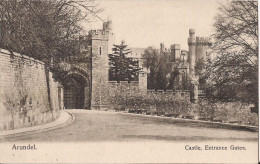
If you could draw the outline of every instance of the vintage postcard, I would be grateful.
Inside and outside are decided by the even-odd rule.
[[[215,0],[65,0],[0,0],[0,146],[1,150],[0,163],[224,163],[232,163],[255,164],[259,162],[258,136],[259,132],[258,89],[258,1]]]

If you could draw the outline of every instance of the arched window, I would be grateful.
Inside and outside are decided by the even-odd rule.
[[[99,53],[101,56],[102,52],[102,47],[99,47]]]

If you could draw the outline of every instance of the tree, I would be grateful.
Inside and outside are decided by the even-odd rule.
[[[159,60],[160,55],[158,50],[152,47],[148,47],[144,52],[143,57],[145,59],[143,65],[143,67],[145,67],[149,69],[150,70],[150,74],[148,74],[148,89],[154,89],[156,86],[156,72],[157,72],[160,65],[160,58]]]
[[[63,60],[68,56],[76,55],[78,51],[77,52],[78,39],[80,34],[85,32],[81,25],[82,21],[89,21],[92,15],[96,16],[102,10],[97,9],[98,5],[95,1],[89,0],[73,1],[75,0],[55,0],[57,1],[49,0],[40,1],[32,0],[16,0],[8,1],[0,0],[0,12],[1,38],[0,47],[9,50],[13,55],[13,52],[18,52],[22,55],[26,55],[42,61],[46,64],[45,70],[46,74],[47,89],[49,102],[50,100],[49,67],[53,61],[59,62]],[[58,71],[52,70],[54,72],[54,76],[60,73]],[[51,103],[49,103],[51,111],[52,109]]]
[[[170,51],[164,50],[159,50],[152,47],[148,47],[144,52],[143,58],[145,59],[143,67],[148,67],[146,68],[150,69],[150,74],[148,74],[148,88],[151,89],[164,89],[162,90],[169,89],[174,89],[174,81],[176,81],[176,79],[180,74],[179,65],[175,63],[173,65],[172,60],[172,59]],[[183,85],[186,86],[186,84]]]
[[[145,60],[143,64],[145,64],[143,66],[148,68],[149,70],[150,68],[150,73],[148,77],[149,78],[148,82],[148,88],[153,89],[166,89],[170,82],[169,82],[167,78],[167,74],[171,74],[172,72],[169,71],[169,65],[170,53],[166,51],[159,51],[159,50],[152,47],[148,47],[144,52],[143,57]]]
[[[232,52],[236,51],[240,54],[244,54],[248,61],[250,65],[255,65],[251,58],[258,57],[258,6],[257,1],[232,1],[226,4],[222,4],[220,8],[219,7],[219,12],[215,18],[215,23],[214,25],[216,33],[214,35],[215,41],[214,48],[217,52],[224,53],[232,51]]]
[[[132,58],[128,58],[127,55],[132,52],[127,47],[127,46],[123,40],[120,45],[114,45],[113,52],[113,54],[109,54],[109,62],[110,66],[109,73],[109,80],[114,81],[120,82],[121,81],[129,81],[127,82],[133,81],[137,81],[138,79],[138,72],[140,69],[138,65],[138,61]]]
[[[195,64],[195,70],[194,68],[195,72],[195,76],[197,76],[199,81],[199,86],[202,88],[204,88],[206,84],[206,80],[207,76],[205,76],[206,63],[205,62],[203,58],[201,58],[197,60]]]
[[[245,101],[243,102],[258,104],[258,15],[258,7],[257,1],[232,1],[225,4],[222,4],[216,17],[214,26],[215,30],[214,38],[215,40],[213,46],[214,53],[218,54],[215,59],[213,59],[209,65],[207,73],[209,78],[206,80],[212,82],[212,87],[218,98],[224,101]]]
[[[49,64],[52,58],[58,61],[67,57],[68,56],[77,54],[77,41],[80,34],[85,32],[81,25],[81,21],[89,21],[93,15],[96,16],[101,10],[96,8],[99,6],[94,1],[90,0],[75,1],[73,0],[59,0],[55,1],[49,0],[40,1],[30,0],[20,0],[6,1],[2,0],[0,3],[0,7],[1,39],[1,47],[13,51],[18,52],[25,55],[30,56],[43,61],[47,64]]]

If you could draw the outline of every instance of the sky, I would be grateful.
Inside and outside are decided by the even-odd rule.
[[[214,17],[217,13],[218,5],[217,1],[211,0],[99,0],[100,6],[105,10],[99,15],[105,20],[112,20],[113,31],[116,37],[116,44],[120,43],[122,39],[130,47],[134,47],[145,48],[149,46],[153,46],[159,48],[161,42],[164,43],[166,48],[169,48],[171,44],[181,44],[181,49],[185,49],[188,50],[187,38],[189,37],[189,29],[194,27],[196,36],[210,36],[213,32]],[[94,29],[102,29],[102,21],[98,20],[90,24],[89,28]]]

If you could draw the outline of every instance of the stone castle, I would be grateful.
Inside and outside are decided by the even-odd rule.
[[[138,81],[131,81],[130,83],[126,81],[122,81],[118,83],[115,81],[109,81],[109,59],[108,55],[112,53],[112,48],[115,42],[115,35],[112,30],[112,22],[103,22],[103,29],[89,31],[88,36],[80,39],[80,52],[90,58],[90,63],[79,62],[72,65],[68,71],[68,75],[65,80],[67,84],[64,87],[64,102],[65,108],[99,108],[109,106],[109,97],[119,90],[120,93],[124,94],[124,92],[133,93],[140,93],[147,94],[147,75],[149,71],[145,68],[142,68],[142,64],[145,59],[142,56],[145,49],[141,48],[131,48],[132,52],[129,57],[139,59],[139,66],[141,69],[138,76]],[[174,82],[174,89],[179,90],[184,89],[181,84],[185,81],[194,81],[194,69],[196,60],[207,57],[208,49],[211,44],[210,38],[204,37],[195,37],[195,30],[190,28],[189,33],[190,35],[188,39],[189,51],[185,50],[181,50],[181,46],[177,44],[170,45],[170,49],[165,49],[163,44],[161,44],[160,51],[169,51],[171,58],[171,70],[178,68],[180,73]]]
[[[170,53],[170,62],[172,63],[168,69],[171,71],[178,69],[179,73],[177,77],[174,80],[173,89],[178,90],[182,90],[189,89],[184,87],[183,83],[190,81],[194,78],[194,70],[196,62],[200,59],[206,60],[205,59],[209,54],[209,47],[210,47],[212,43],[211,38],[207,37],[201,37],[195,36],[195,32],[194,28],[189,30],[189,35],[188,42],[189,50],[181,50],[181,45],[179,44],[174,44],[170,46],[170,50],[165,48],[163,43],[160,44],[160,51],[162,52],[166,52]]]

